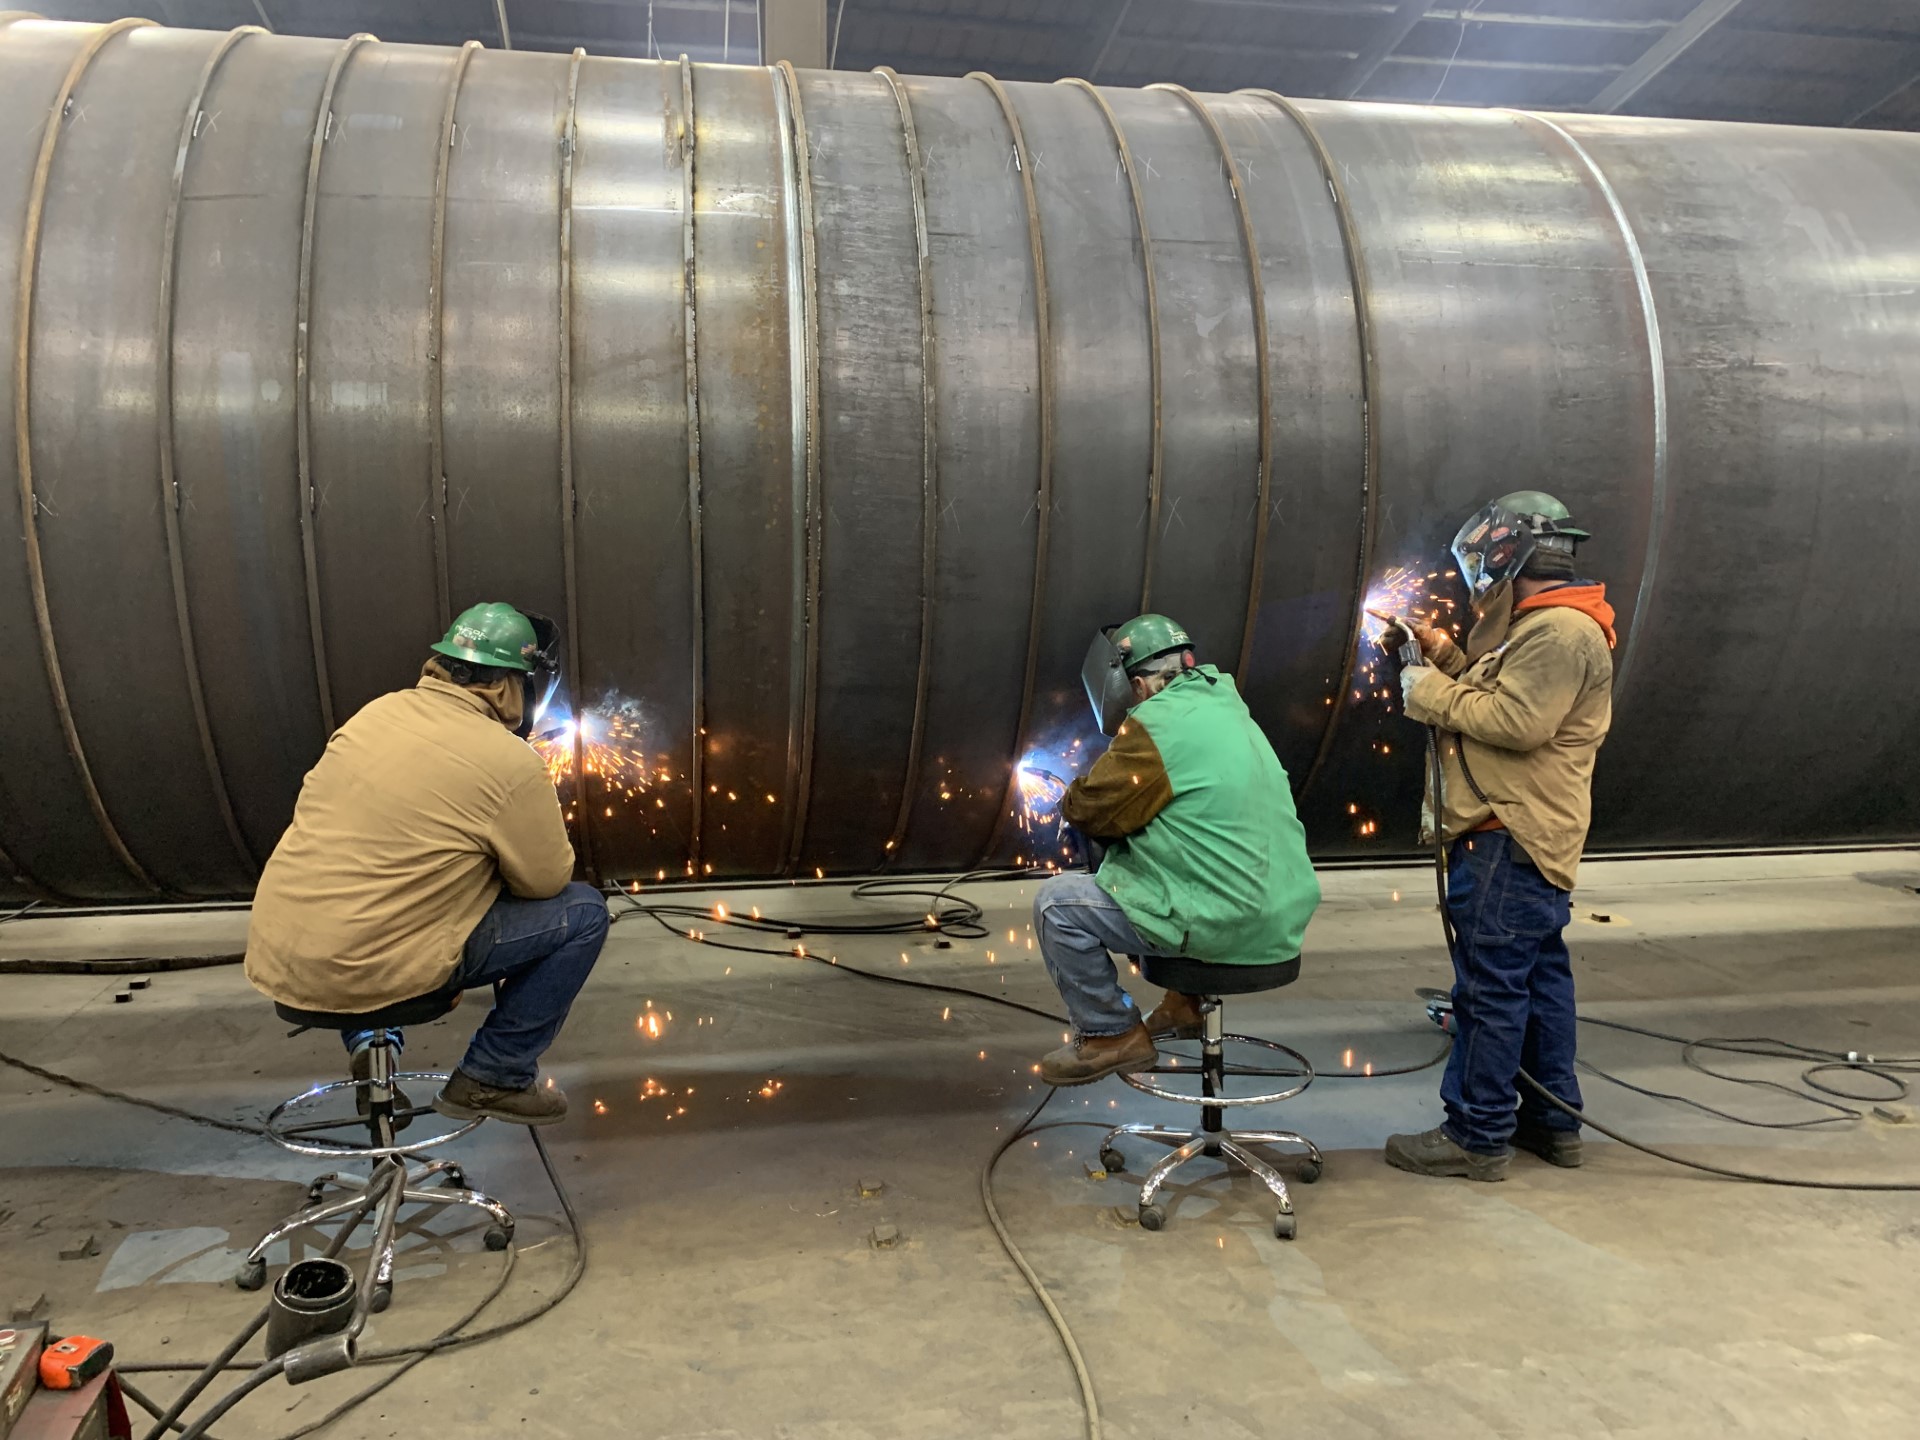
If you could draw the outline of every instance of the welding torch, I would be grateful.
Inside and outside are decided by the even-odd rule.
[[[1395,615],[1389,612],[1368,608],[1367,613],[1385,623],[1390,629],[1398,628],[1406,638],[1390,652],[1402,668],[1427,664],[1418,636],[1415,623],[1411,618]]]

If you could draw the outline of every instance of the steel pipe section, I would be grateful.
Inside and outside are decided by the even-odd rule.
[[[19,522],[0,527],[0,894],[113,900],[245,894],[333,725],[415,675],[426,644],[465,603],[503,597],[565,619],[573,696],[602,726],[555,754],[584,866],[604,882],[944,868],[1037,853],[1011,781],[1015,757],[1092,741],[1076,671],[1090,629],[1148,606],[1178,615],[1241,683],[1293,775],[1319,856],[1406,853],[1413,845],[1418,743],[1357,655],[1361,597],[1397,566],[1437,571],[1458,519],[1496,492],[1537,485],[1562,495],[1596,534],[1588,560],[1621,609],[1617,727],[1601,761],[1595,843],[1618,849],[1920,838],[1915,611],[1901,592],[1920,547],[1914,416],[1920,393],[1920,138],[1904,134],[1561,116],[938,78],[726,67],[14,19],[0,27],[0,448]]]

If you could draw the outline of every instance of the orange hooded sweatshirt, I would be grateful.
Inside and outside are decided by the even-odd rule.
[[[1587,583],[1563,585],[1541,592],[1516,604],[1512,613],[1516,615],[1529,611],[1557,607],[1572,608],[1592,618],[1604,632],[1609,649],[1617,648],[1617,639],[1614,627],[1615,611],[1605,598],[1605,584]]]

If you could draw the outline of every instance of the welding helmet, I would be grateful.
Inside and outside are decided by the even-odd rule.
[[[1104,627],[1094,637],[1083,666],[1082,680],[1102,734],[1114,736],[1135,701],[1130,680],[1150,660],[1192,648],[1191,638],[1183,626],[1163,615],[1144,614],[1120,625]]]
[[[1501,582],[1517,578],[1537,548],[1571,555],[1577,542],[1588,538],[1588,532],[1573,525],[1569,511],[1560,501],[1542,491],[1512,492],[1492,502],[1474,515],[1459,530],[1451,548],[1467,586],[1477,597]]]

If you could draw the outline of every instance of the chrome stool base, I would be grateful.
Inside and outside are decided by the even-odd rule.
[[[471,1132],[481,1121],[458,1123],[454,1129],[401,1144],[395,1138],[395,1121],[438,1114],[427,1107],[397,1112],[394,1086],[400,1080],[445,1084],[447,1072],[395,1072],[392,1044],[383,1037],[372,1042],[369,1081],[348,1080],[317,1085],[274,1108],[265,1124],[270,1140],[295,1154],[349,1158],[371,1162],[367,1176],[331,1170],[309,1181],[306,1205],[273,1227],[251,1248],[234,1277],[241,1290],[259,1290],[266,1282],[266,1257],[271,1247],[304,1229],[338,1220],[346,1227],[334,1234],[330,1255],[366,1219],[374,1223],[374,1242],[365,1277],[372,1312],[383,1312],[390,1302],[394,1269],[394,1231],[404,1206],[464,1207],[482,1212],[490,1221],[483,1240],[490,1251],[504,1251],[512,1242],[516,1221],[504,1203],[470,1186],[459,1164],[446,1158],[413,1163],[419,1153]],[[302,1108],[324,1097],[365,1088],[369,1113],[356,1119],[298,1121]],[[325,1132],[364,1126],[369,1136],[365,1143],[327,1137]]]
[[[1121,1139],[1136,1138],[1174,1147],[1148,1169],[1137,1203],[1141,1228],[1159,1232],[1167,1222],[1166,1207],[1159,1202],[1160,1191],[1181,1166],[1202,1156],[1223,1159],[1258,1177],[1278,1202],[1273,1230],[1275,1238],[1291,1240],[1298,1229],[1287,1181],[1272,1163],[1248,1147],[1255,1145],[1293,1147],[1302,1153],[1295,1173],[1302,1184],[1316,1183],[1324,1170],[1324,1159],[1316,1144],[1295,1132],[1272,1130],[1227,1130],[1223,1117],[1226,1109],[1281,1102],[1302,1093],[1314,1079],[1311,1063],[1298,1052],[1271,1040],[1225,1033],[1221,999],[1199,996],[1206,1027],[1198,1071],[1187,1071],[1176,1065],[1160,1065],[1146,1072],[1121,1076],[1129,1086],[1164,1100],[1203,1107],[1198,1129],[1177,1129],[1145,1124],[1122,1124],[1105,1134],[1100,1147],[1101,1166],[1109,1172],[1125,1172],[1128,1159],[1116,1146]],[[1279,1091],[1249,1096],[1228,1096],[1222,1093],[1226,1077],[1256,1072],[1226,1066],[1224,1048],[1227,1042],[1251,1045],[1285,1055],[1297,1063],[1296,1084]],[[1202,1086],[1198,1095],[1167,1088],[1149,1077],[1196,1073]]]

